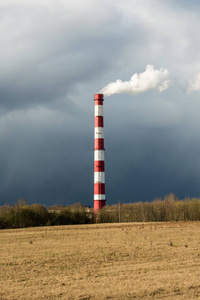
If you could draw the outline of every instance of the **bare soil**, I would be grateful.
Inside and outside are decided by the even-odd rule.
[[[48,227],[6,230],[0,230],[0,300],[13,299],[39,299],[133,299],[200,299],[200,222],[169,222],[167,223],[135,223],[105,224],[70,226]]]

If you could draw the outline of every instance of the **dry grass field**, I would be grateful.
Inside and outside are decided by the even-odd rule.
[[[180,222],[175,223],[139,223],[105,224],[73,226],[47,227],[6,230],[0,230],[0,299],[36,299],[40,300],[45,299],[188,299],[200,299],[200,222]]]

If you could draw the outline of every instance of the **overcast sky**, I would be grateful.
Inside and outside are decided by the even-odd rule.
[[[48,206],[55,204],[66,205],[78,202],[93,206],[94,94],[112,82],[119,80],[123,82],[142,77],[147,65],[154,66],[154,70],[166,70],[167,81],[162,89],[153,85],[136,93],[127,93],[122,91],[105,97],[104,106],[106,183],[107,204],[122,202],[151,201],[172,192],[179,198],[200,196],[200,34],[200,3],[195,0],[186,1],[154,0],[91,0],[83,1],[45,0],[41,1],[13,0],[0,0],[0,205],[7,203],[13,204],[20,198],[26,199],[29,204],[38,203]]]

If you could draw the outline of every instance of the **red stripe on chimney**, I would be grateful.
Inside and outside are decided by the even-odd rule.
[[[105,183],[94,183],[94,194],[105,194]]]
[[[105,170],[105,166],[104,161],[95,161],[94,164],[94,172],[104,172]]]
[[[95,119],[95,127],[103,127],[104,126],[103,123],[103,116],[96,116]]]

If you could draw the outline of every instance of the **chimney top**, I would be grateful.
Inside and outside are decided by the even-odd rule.
[[[94,100],[103,100],[104,95],[102,94],[95,94],[94,96]]]

